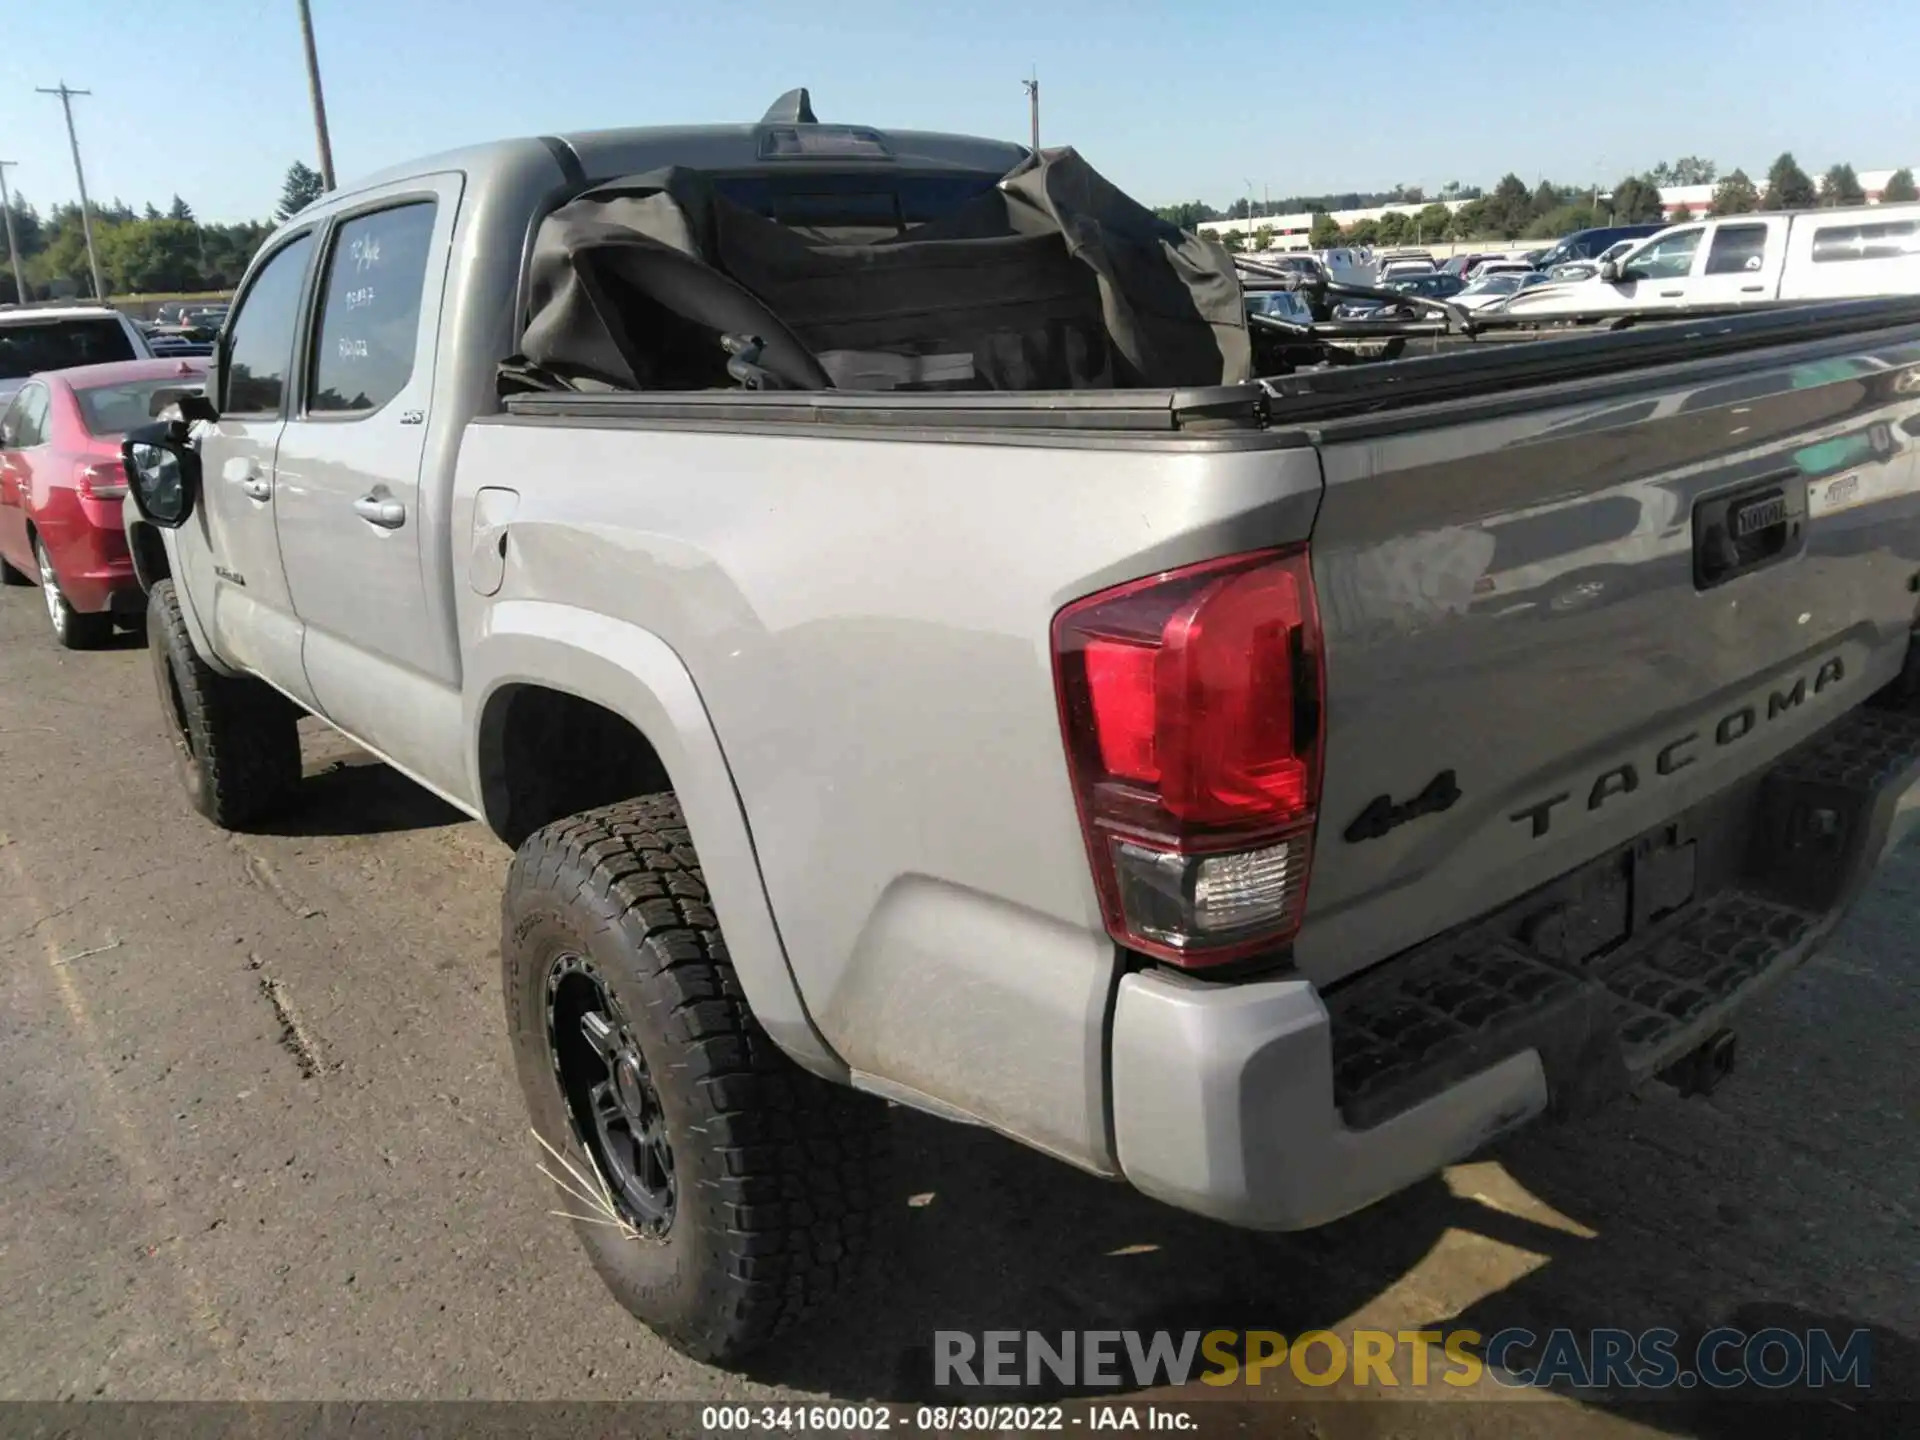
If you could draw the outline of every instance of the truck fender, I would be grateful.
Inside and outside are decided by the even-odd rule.
[[[632,624],[555,602],[512,599],[491,606],[465,659],[464,714],[470,793],[484,802],[490,790],[491,741],[483,733],[491,700],[506,687],[531,684],[589,701],[627,720],[654,747],[685,815],[739,981],[754,1013],[773,1040],[801,1066],[825,1078],[850,1084],[850,1072],[814,1026],[787,958],[729,766],[695,682],[676,653],[658,636]]]
[[[149,576],[136,570],[143,589],[149,591],[160,578],[172,578],[183,618],[195,651],[216,673],[231,677],[240,674],[218,656],[198,613],[192,588],[188,581],[190,566],[180,554],[180,531],[152,526],[143,521],[136,522],[143,531],[157,535],[164,548],[166,560],[166,576]],[[138,555],[139,548],[130,530],[129,549]]]

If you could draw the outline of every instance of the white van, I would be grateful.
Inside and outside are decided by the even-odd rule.
[[[1653,236],[1588,279],[1556,284],[1514,297],[1504,313],[1533,315],[1621,312],[1689,306],[1714,306],[1920,293],[1920,203],[1733,216],[1673,226]]]

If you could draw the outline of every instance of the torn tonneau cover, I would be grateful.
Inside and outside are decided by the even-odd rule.
[[[862,244],[819,228],[803,233],[729,200],[714,177],[680,166],[600,184],[553,212],[540,225],[531,262],[529,319],[520,354],[501,367],[502,390],[678,390],[735,387],[723,335],[761,342],[753,363],[775,387],[1028,391],[1213,385],[1247,380],[1252,360],[1238,279],[1224,249],[1161,220],[1099,176],[1070,148],[1031,157],[996,185],[929,223]]]

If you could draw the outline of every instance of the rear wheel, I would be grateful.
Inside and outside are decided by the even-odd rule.
[[[65,597],[43,540],[36,535],[33,545],[42,590],[55,638],[64,648],[78,650],[97,648],[108,640],[114,631],[111,614],[87,614],[76,611]]]
[[[181,779],[195,809],[221,827],[235,829],[265,818],[287,801],[302,778],[296,708],[258,679],[224,676],[213,670],[195,651],[171,580],[163,580],[149,593],[148,644],[165,724]]]
[[[734,974],[676,798],[660,793],[573,816],[534,833],[516,855],[503,901],[503,988],[517,1067],[536,1134],[567,1159],[565,1170],[544,1152],[540,1158],[570,1193],[559,1199],[598,1273],[627,1309],[685,1354],[708,1361],[737,1361],[803,1317],[848,1278],[873,1231],[889,1138],[884,1104],[806,1073],[778,1049],[753,1017]]]

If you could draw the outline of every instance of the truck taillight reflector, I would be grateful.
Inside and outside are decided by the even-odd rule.
[[[1108,931],[1123,945],[1190,967],[1221,963],[1278,947],[1297,931],[1303,912],[1320,780],[1322,673],[1321,641],[1307,552],[1295,549],[1259,552],[1171,571],[1096,594],[1064,608],[1053,623],[1056,675],[1070,770]]]

